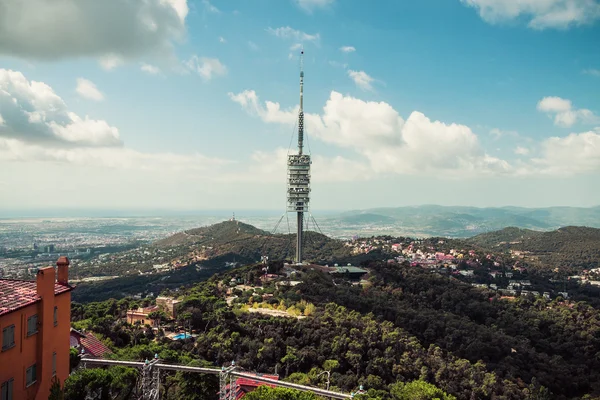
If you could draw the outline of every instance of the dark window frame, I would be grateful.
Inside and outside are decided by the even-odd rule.
[[[38,316],[39,315],[35,314],[30,316],[27,318],[27,335],[28,337],[34,335],[38,333]],[[30,321],[34,318],[35,318],[35,322],[34,331],[30,331]]]
[[[54,308],[54,326],[57,326],[58,324],[58,308],[56,305]]]
[[[32,364],[26,371],[26,378],[25,382],[27,388],[33,385],[37,382],[37,368],[36,364]],[[32,374],[32,379],[29,383],[28,379],[29,380],[30,371],[32,371],[31,376]]]
[[[0,387],[0,396],[1,400],[13,400],[14,382],[14,378],[12,378],[2,383]]]
[[[55,352],[53,352],[52,357],[52,375],[53,377],[56,376],[57,372],[57,353]]]
[[[16,346],[15,339],[15,325],[13,324],[3,328],[2,333],[2,351],[5,351],[10,349]],[[5,336],[7,332],[11,327],[12,329],[12,343],[9,344],[5,346],[4,344]]]

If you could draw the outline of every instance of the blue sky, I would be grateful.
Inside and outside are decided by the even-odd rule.
[[[313,209],[346,209],[423,204],[493,206],[514,205],[535,207],[557,205],[589,206],[600,204],[600,13],[599,1],[541,0],[424,0],[418,1],[266,0],[150,0],[146,2],[71,0],[3,3],[5,18],[0,18],[0,195],[5,210],[40,208],[165,209],[276,209],[285,207],[285,158],[297,115],[299,51],[304,47],[306,128],[313,157]]]

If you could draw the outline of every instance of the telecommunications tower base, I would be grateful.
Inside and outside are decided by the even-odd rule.
[[[292,154],[288,155],[288,159],[287,212],[295,212],[297,215],[297,232],[296,255],[296,264],[302,264],[303,258],[303,233],[304,213],[309,211],[310,189],[310,171],[311,159],[309,154],[303,154],[304,128],[303,97],[303,81],[304,77],[303,66],[303,49],[300,58],[300,101],[298,119],[298,154]]]

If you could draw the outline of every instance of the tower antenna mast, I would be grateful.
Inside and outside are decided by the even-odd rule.
[[[302,264],[303,258],[303,223],[304,213],[309,211],[310,189],[310,168],[311,162],[310,155],[303,154],[304,128],[303,95],[304,76],[303,61],[304,52],[302,48],[300,56],[300,99],[298,119],[298,154],[294,154],[288,155],[288,212],[296,212],[297,216],[297,228],[296,261],[297,264]]]

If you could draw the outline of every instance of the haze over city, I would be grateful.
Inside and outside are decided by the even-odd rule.
[[[110,2],[89,1],[49,3],[40,1],[1,2],[0,49],[0,193],[3,209],[18,210],[64,208],[93,209],[284,209],[285,157],[293,130],[298,101],[297,82],[300,49],[305,48],[306,132],[313,157],[313,209],[344,209],[421,204],[492,206],[598,205],[600,169],[600,50],[598,46],[600,9],[598,2],[482,0],[368,3],[327,0],[268,1],[192,1],[180,0],[132,2],[119,9]]]

